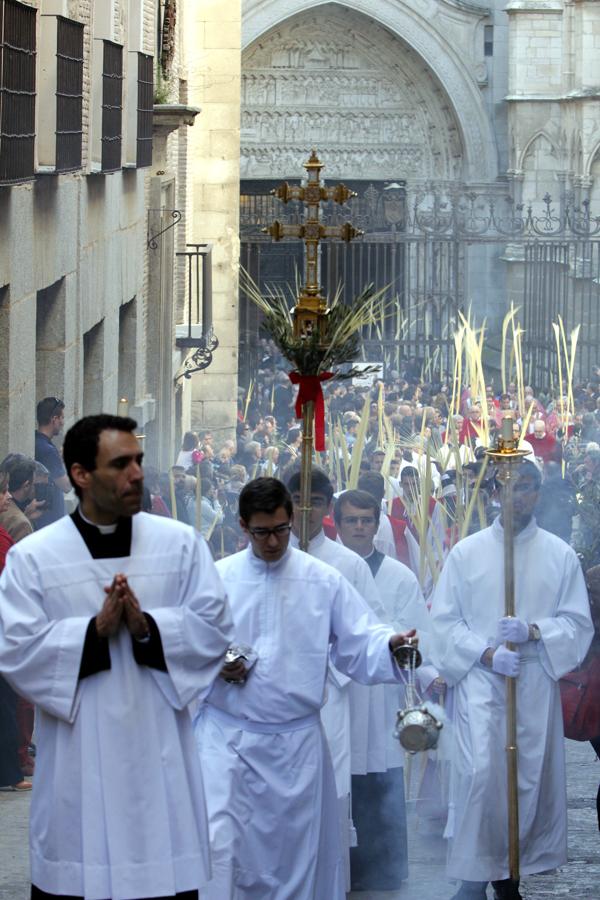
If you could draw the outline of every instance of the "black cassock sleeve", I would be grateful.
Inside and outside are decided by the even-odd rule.
[[[162,646],[162,641],[158,627],[154,619],[148,613],[144,613],[149,629],[149,639],[144,641],[139,641],[132,637],[133,654],[136,662],[140,665],[144,665],[162,671],[167,672],[167,667]]]
[[[79,680],[86,678],[101,671],[110,670],[111,663],[108,639],[99,637],[96,628],[96,620],[94,616],[90,621],[86,632],[82,654],[79,673]]]

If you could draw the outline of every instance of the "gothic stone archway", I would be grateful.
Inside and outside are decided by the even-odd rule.
[[[465,159],[459,123],[442,85],[416,52],[379,24],[336,4],[328,4],[290,18],[253,43],[243,54],[241,137],[241,174],[243,179],[296,177],[314,145],[326,161],[327,178],[424,181],[431,180],[455,181],[465,178]]]
[[[383,76],[394,75],[396,68],[416,61],[418,74],[415,82],[408,78],[407,87],[410,95],[423,89],[423,74],[440,91],[449,114],[458,123],[459,141],[462,146],[463,162],[460,178],[467,182],[492,183],[498,175],[497,149],[493,127],[483,102],[480,85],[484,64],[473,51],[481,22],[489,14],[484,5],[473,2],[465,3],[455,0],[424,0],[418,3],[407,0],[350,0],[326,3],[320,0],[243,0],[243,45],[246,58],[276,31],[288,32],[291,25],[300,23],[303,16],[315,15],[323,26],[320,34],[326,48],[332,43],[333,33],[329,29],[330,24],[342,23],[341,44],[336,49],[334,66],[340,63],[345,67],[344,52],[352,42],[351,53],[362,52],[379,54],[379,46],[392,48],[391,55],[387,56]],[[311,66],[319,61],[318,53],[312,55]],[[287,60],[295,64],[296,57]],[[286,63],[285,55],[279,61]]]

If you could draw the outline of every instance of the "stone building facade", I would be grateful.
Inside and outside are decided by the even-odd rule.
[[[241,167],[243,202],[274,181],[298,177],[313,146],[326,164],[325,178],[349,181],[356,190],[372,191],[372,203],[385,202],[385,191],[402,186],[406,193],[407,220],[417,197],[431,220],[434,194],[440,199],[438,223],[455,218],[459,231],[429,229],[430,236],[456,240],[461,276],[452,284],[432,286],[434,279],[407,283],[406,293],[427,304],[434,293],[451,293],[460,281],[460,304],[471,307],[495,334],[511,299],[522,305],[527,284],[537,283],[538,273],[528,275],[523,265],[527,252],[519,225],[530,207],[531,235],[536,239],[584,237],[595,230],[567,232],[576,217],[572,210],[589,199],[593,216],[600,211],[600,66],[600,4],[592,0],[362,0],[326,3],[308,0],[243,0],[242,44]],[[595,330],[595,323],[584,321],[580,298],[586,292],[598,299],[597,245],[590,248],[570,247],[563,295],[555,296],[552,316],[564,306],[565,315]],[[425,310],[423,328],[431,336],[431,322],[441,315],[437,300]],[[493,208],[499,228],[484,234]],[[543,304],[543,280],[540,275],[539,302]],[[404,244],[407,259],[415,247]],[[472,231],[465,227],[472,209]]]
[[[477,39],[489,12],[479,4],[439,2],[367,2],[356,0],[346,3],[254,3],[249,0],[244,5],[243,109],[242,116],[242,176],[249,178],[264,177],[272,172],[285,177],[296,176],[312,146],[318,147],[329,177],[387,179],[493,180],[498,172],[493,124],[486,113],[485,96],[488,80],[483,41]]]
[[[184,416],[184,402],[174,380],[184,355],[175,348],[176,297],[184,292],[184,271],[174,253],[186,247],[187,160],[184,123],[193,124],[195,112],[187,110],[185,60],[182,46],[184,4],[180,4],[168,82],[161,103],[176,107],[172,127],[162,128],[163,117],[153,115],[153,85],[165,4],[147,0],[0,0],[0,53],[5,61],[0,85],[3,101],[0,129],[0,368],[0,459],[7,451],[33,452],[36,401],[51,394],[65,400],[66,427],[84,413],[130,411],[145,436],[147,459],[165,466],[170,464]],[[178,231],[158,240],[156,251],[148,247],[168,208],[180,211],[182,223]],[[28,122],[23,126],[23,107],[13,109],[6,98],[24,87],[22,59],[30,66]],[[15,142],[11,136],[17,126],[29,134]]]
[[[491,0],[487,3],[470,0],[351,0],[341,3],[307,2],[303,0],[245,0],[243,7],[243,55],[241,141],[243,178],[294,177],[314,144],[328,162],[328,177],[449,181],[492,186],[511,177],[523,177],[532,200],[567,176],[574,185],[587,188],[600,162],[599,70],[597,60],[600,45],[600,9],[594,0]]]
[[[540,3],[529,0],[511,0],[506,9],[509,26],[509,62],[507,90],[509,158],[508,175],[519,185],[520,196],[526,201],[542,197],[547,192],[555,196],[562,190],[573,190],[583,199],[591,199],[595,206],[600,205],[600,69],[598,62],[600,50],[600,6],[590,0],[546,0]]]
[[[535,213],[544,211],[543,196],[550,193],[559,212],[589,199],[593,210],[600,208],[600,4],[592,0],[260,0],[94,0],[0,0],[0,8],[34,10],[35,119],[11,165],[31,164],[29,173],[0,171],[0,410],[4,419],[0,450],[32,450],[35,401],[49,393],[66,399],[67,424],[85,412],[116,409],[124,397],[145,435],[148,459],[165,467],[171,459],[182,429],[206,427],[229,437],[235,424],[238,371],[240,233],[240,187],[268,188],[281,179],[297,178],[313,145],[326,163],[325,176],[365,187],[364,219],[380,203],[391,230],[400,231],[400,186],[410,199],[435,184],[447,213],[454,193],[473,197],[481,219],[491,198],[497,211],[507,195]],[[438,269],[448,281],[440,285],[428,271],[422,285],[407,284],[416,308],[429,303],[420,327],[428,341],[450,332],[438,325],[457,284],[463,301],[497,328],[510,300],[520,302],[528,280],[522,243],[500,233],[493,239],[470,241],[444,231]],[[177,346],[176,338],[189,320],[185,250],[189,243],[212,245],[213,322],[219,345],[209,368],[184,378],[191,352]],[[57,39],[63,18],[81,25],[81,153],[76,165],[57,165]],[[139,165],[139,58],[158,56],[165,5],[176,10],[167,80],[153,118],[154,157],[150,165]],[[559,264],[573,317],[579,316],[578,296],[586,293],[598,307],[594,258],[574,247]],[[118,160],[106,163],[114,144],[103,123],[103,88],[116,55],[122,59],[122,128]],[[405,254],[420,265],[421,245],[406,239]],[[0,126],[0,160],[5,157],[7,127]],[[591,345],[597,332],[585,321]]]

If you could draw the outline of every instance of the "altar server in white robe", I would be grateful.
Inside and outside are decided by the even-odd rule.
[[[198,694],[206,694],[219,671],[232,635],[232,621],[221,582],[204,541],[189,526],[140,512],[143,485],[142,456],[132,419],[102,415],[82,418],[65,436],[64,461],[81,503],[77,511],[20,542],[10,553],[0,584],[0,669],[16,690],[36,704],[36,772],[30,819],[32,898],[79,897],[89,900],[132,900],[176,897],[192,900],[210,876],[208,837],[203,785],[187,704]]]
[[[325,563],[289,546],[292,514],[291,496],[281,481],[263,477],[246,484],[240,495],[240,523],[250,540],[249,548],[216,564],[231,602],[237,641],[253,649],[258,658],[248,672],[243,661],[225,668],[195,720],[198,746],[206,783],[214,877],[204,896],[210,900],[344,900],[345,878],[339,835],[336,788],[332,764],[318,713],[323,704],[331,646],[331,661],[345,676],[368,683],[403,680],[389,649],[401,645],[406,637],[379,623],[368,606],[343,576]],[[246,677],[243,684],[229,682]]]
[[[352,809],[357,830],[358,846],[351,851],[352,889],[356,891],[380,890],[389,891],[397,889],[408,874],[406,811],[404,799],[403,767],[404,752],[393,734],[398,709],[404,707],[404,686],[384,685],[385,714],[381,723],[369,722],[370,729],[377,730],[384,749],[382,765],[365,773],[352,773]],[[363,490],[348,490],[340,495],[335,503],[334,517],[338,534],[344,545],[361,556],[369,566],[384,606],[383,619],[397,631],[415,628],[419,631],[421,646],[425,653],[428,612],[416,577],[406,565],[381,553],[374,545],[381,509],[378,498]]]
[[[347,890],[350,890],[350,847],[356,843],[356,833],[352,822],[350,805],[351,775],[358,767],[360,775],[370,770],[369,765],[379,766],[385,742],[385,714],[384,685],[362,685],[353,681],[330,664],[328,668],[325,703],[321,709],[321,718],[333,763],[337,788],[341,835],[346,863]],[[323,530],[323,517],[330,514],[334,491],[330,480],[324,471],[314,466],[311,479],[311,510],[309,520],[309,540],[308,553],[332,566],[346,578],[368,604],[381,622],[388,621],[374,579],[368,566],[360,556],[339,542],[327,538]],[[286,483],[292,497],[294,516],[290,545],[296,549],[299,545],[300,472],[296,469],[286,475]],[[364,722],[369,722],[373,727],[365,728]]]
[[[539,491],[540,475],[535,465],[523,461],[514,488],[514,541],[516,618],[504,618],[503,536],[502,515],[488,528],[459,542],[449,554],[434,594],[431,610],[435,661],[443,677],[455,686],[455,736],[451,775],[451,802],[447,830],[451,840],[448,864],[449,877],[463,880],[455,898],[483,900],[487,883],[493,881],[496,898],[519,898],[518,884],[509,879],[505,744],[506,732],[505,677],[517,678],[517,725],[521,874],[526,875],[555,868],[567,862],[567,823],[563,727],[558,678],[582,664],[593,635],[587,593],[577,556],[565,542],[538,527],[532,515]],[[505,647],[506,640],[518,645],[514,652]]]

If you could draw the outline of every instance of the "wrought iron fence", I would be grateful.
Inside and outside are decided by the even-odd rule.
[[[537,240],[524,244],[523,322],[527,352],[526,372],[533,383],[551,389],[556,388],[554,381],[558,368],[557,348],[552,325],[561,316],[568,331],[580,324],[580,329],[574,375],[575,382],[586,381],[600,361],[600,240],[541,241]]]
[[[365,359],[383,361],[386,371],[402,369],[402,362],[416,356],[432,380],[453,368],[453,334],[461,311],[465,312],[482,285],[495,292],[496,319],[500,321],[511,300],[520,308],[519,316],[524,328],[525,373],[537,388],[551,389],[557,362],[552,324],[561,315],[568,331],[581,323],[575,380],[586,380],[597,364],[600,338],[600,217],[593,214],[589,201],[566,191],[555,201],[548,195],[524,205],[506,193],[488,194],[468,190],[460,184],[408,186],[399,181],[383,185],[350,184],[360,195],[341,208],[332,203],[324,207],[323,224],[338,224],[349,219],[366,233],[348,245],[338,241],[324,244],[321,250],[321,281],[328,297],[340,287],[344,298],[371,282],[379,289],[387,285],[394,301],[385,319],[364,331],[363,351]],[[300,204],[282,204],[257,182],[243,185],[241,204],[241,263],[259,285],[294,285],[303,268],[302,242],[273,243],[261,230],[276,218],[293,224],[301,219]],[[240,300],[240,370],[242,379],[256,367],[256,343],[260,333],[260,314],[243,296]],[[494,269],[492,283],[480,274],[490,263]]]
[[[600,216],[592,214],[589,200],[585,197],[578,201],[574,191],[564,191],[560,197],[554,198],[547,194],[539,201],[521,202],[508,192],[499,190],[495,193],[473,190],[462,184],[427,183],[407,187],[406,182],[400,180],[376,184],[348,180],[347,185],[359,195],[345,204],[323,203],[323,224],[338,224],[349,219],[366,234],[396,232],[413,235],[424,235],[494,241],[560,237],[587,238],[600,237]],[[293,224],[302,220],[302,204],[292,201],[284,205],[269,192],[277,185],[275,181],[242,182],[240,209],[240,236],[255,236],[275,219]]]

